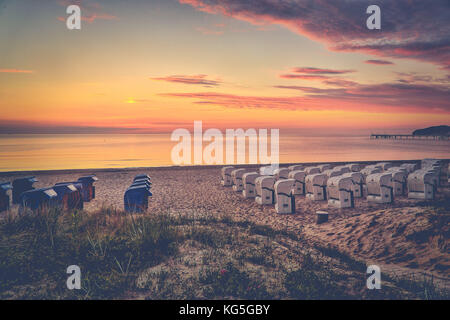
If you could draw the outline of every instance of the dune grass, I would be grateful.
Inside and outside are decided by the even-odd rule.
[[[365,288],[365,264],[332,248],[312,247],[303,239],[302,235],[244,221],[234,221],[231,217],[159,215],[131,215],[112,208],[102,208],[94,213],[79,211],[66,212],[55,207],[37,212],[9,212],[0,219],[0,299],[236,299],[337,299],[406,298],[439,299],[448,297],[448,293],[438,291],[432,283],[427,283],[425,288],[420,281],[399,279],[392,280],[387,289],[374,293]],[[79,265],[82,273],[82,290],[67,290],[66,283],[67,277],[66,270],[69,265]]]

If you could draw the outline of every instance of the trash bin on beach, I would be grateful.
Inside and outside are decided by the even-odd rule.
[[[21,201],[21,195],[25,192],[30,190],[34,190],[33,184],[39,181],[33,176],[29,176],[31,177],[26,177],[15,179],[12,184],[13,189],[12,194],[12,202],[15,204],[19,204]]]
[[[58,205],[58,196],[53,188],[43,188],[39,189],[31,190],[27,191],[22,194],[20,204],[22,208],[28,208],[34,211],[35,210],[53,207]]]
[[[146,211],[148,208],[148,198],[153,195],[150,191],[150,189],[143,185],[141,186],[132,186],[127,189],[124,196],[124,207],[125,211],[129,212],[140,213]]]
[[[79,178],[78,180],[82,185],[82,198],[84,202],[89,202],[93,199],[95,199],[95,189],[94,182],[98,181],[98,178],[94,175],[90,175],[88,176],[84,176]]]
[[[12,185],[8,182],[2,182],[4,183],[0,183],[0,212],[9,210],[10,204],[10,197],[8,193],[8,191],[12,189]]]
[[[64,210],[77,209],[83,209],[83,202],[81,192],[74,184],[70,183],[62,183],[56,184],[53,188],[58,196],[58,201]]]

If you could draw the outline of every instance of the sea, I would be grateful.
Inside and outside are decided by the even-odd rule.
[[[0,172],[42,170],[82,169],[156,167],[176,165],[172,160],[172,150],[179,142],[171,141],[171,134],[0,134]],[[426,158],[433,158],[446,159],[450,158],[450,141],[386,140],[371,140],[369,136],[304,136],[291,133],[287,134],[280,133],[279,142],[279,155],[280,163],[327,162],[377,161],[388,160],[416,160]],[[203,142],[204,148],[210,142]]]

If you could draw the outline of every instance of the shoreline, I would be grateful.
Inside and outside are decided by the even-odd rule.
[[[4,176],[26,174],[66,174],[85,173],[88,171],[105,172],[103,173],[112,172],[117,172],[145,170],[159,171],[162,170],[192,170],[215,169],[219,169],[225,166],[232,166],[238,168],[253,168],[268,165],[270,164],[222,164],[218,165],[188,165],[184,166],[176,165],[160,166],[132,167],[110,168],[93,168],[71,169],[60,169],[38,170],[26,170],[4,171],[0,171],[0,177]],[[370,164],[375,164],[381,162],[402,163],[409,162],[416,163],[421,161],[423,159],[415,159],[413,160],[384,160],[362,161],[328,161],[306,162],[299,162],[279,163],[280,167],[285,167],[293,165],[299,165],[314,166],[320,164],[343,165],[350,163],[363,164],[367,165]],[[437,158],[446,162],[450,162],[450,158]]]

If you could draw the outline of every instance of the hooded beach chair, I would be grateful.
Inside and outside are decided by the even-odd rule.
[[[330,178],[327,182],[328,206],[332,207],[341,208],[353,208],[354,206],[353,185],[353,181],[351,177],[347,176],[348,177],[340,176]]]
[[[11,183],[7,182],[3,182],[1,183],[0,184],[0,212],[9,210],[10,206],[10,201],[9,190],[13,189]]]
[[[242,192],[244,198],[255,198],[256,196],[256,190],[255,181],[260,175],[256,172],[251,172],[249,173],[245,173],[243,176],[243,183],[244,189]]]
[[[436,186],[436,177],[434,172],[425,170],[417,170],[409,175],[407,179],[408,198],[413,199],[428,200],[432,200],[435,198]]]
[[[221,185],[225,187],[231,187],[233,184],[231,173],[235,168],[231,166],[226,166],[221,169]]]
[[[353,163],[351,164],[345,165],[345,167],[350,168],[348,169],[352,172],[360,172],[360,170],[361,170],[363,166],[360,164]]]
[[[57,199],[59,203],[64,210],[79,209],[83,209],[83,202],[81,193],[79,189],[77,189],[75,185],[70,183],[64,184],[57,184],[52,187],[57,194]]]
[[[44,188],[40,189],[35,189],[27,191],[22,194],[20,203],[21,209],[28,208],[34,211],[44,209],[52,208],[57,206],[58,204],[57,194],[53,188]]]
[[[402,196],[406,194],[407,184],[407,178],[408,176],[405,168],[390,168],[387,172],[391,173],[392,175],[393,196]]]
[[[279,168],[274,171],[274,175],[277,181],[278,180],[283,179],[287,179],[290,171],[289,170],[288,168]]]
[[[256,196],[255,200],[257,204],[264,205],[269,205],[274,204],[275,198],[274,194],[274,190],[275,178],[272,176],[259,176],[255,181],[256,192]]]
[[[324,174],[320,173],[316,173],[318,174],[307,175],[305,179],[306,193],[306,198],[313,201],[319,201],[326,200],[326,186],[328,177]]]
[[[296,170],[290,172],[288,178],[294,180],[293,193],[294,196],[299,195],[305,195],[305,184],[306,172],[303,170]]]
[[[342,177],[349,177],[352,179],[353,183],[353,188],[352,186],[353,193],[353,197],[356,198],[360,198],[364,196],[364,191],[367,190],[365,186],[365,178],[363,174],[359,172],[350,172],[352,173],[347,173],[342,175]]]
[[[304,171],[305,167],[302,165],[291,165],[293,166],[289,166],[288,169],[291,171]]]
[[[388,172],[384,172],[382,173],[378,173],[369,175],[366,179],[367,191],[367,201],[371,202],[382,203],[392,203],[394,199],[392,181],[392,174]]]
[[[26,177],[20,178],[13,180],[12,187],[13,187],[12,194],[12,202],[15,204],[19,204],[21,201],[21,196],[24,192],[35,189],[33,186],[34,182],[35,183],[39,181],[33,176],[29,176],[31,177]]]
[[[84,202],[89,202],[94,199],[95,199],[95,189],[94,182],[98,181],[98,178],[94,175],[87,175],[89,176],[84,176],[79,178],[78,180],[82,185],[82,198]]]
[[[232,187],[233,191],[239,192],[243,191],[243,183],[242,178],[246,171],[245,169],[236,169],[231,172],[231,173],[233,185]]]
[[[126,191],[124,197],[124,208],[126,212],[135,213],[140,213],[145,212],[148,208],[148,198],[153,195],[147,187],[143,185],[144,186],[130,186]]]
[[[306,175],[309,175],[321,173],[320,168],[316,167],[312,167],[312,166],[310,167],[306,167],[305,169]]]
[[[282,214],[290,214],[295,213],[295,197],[292,191],[295,181],[294,179],[283,179],[277,181],[274,186],[275,192],[275,209],[277,213]]]
[[[332,169],[332,166],[329,164],[320,164],[322,165],[318,165],[318,169],[319,168],[321,173],[322,173],[326,170]]]

